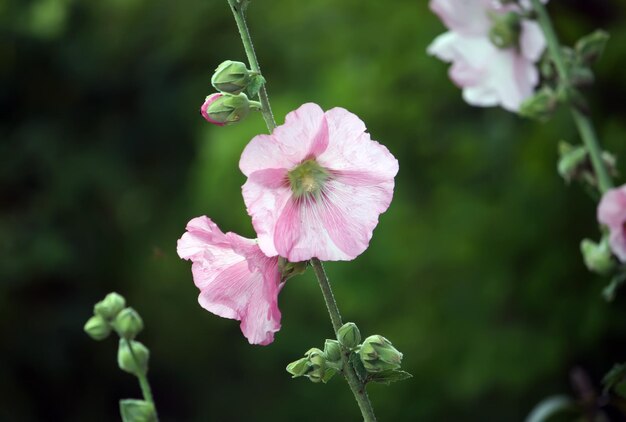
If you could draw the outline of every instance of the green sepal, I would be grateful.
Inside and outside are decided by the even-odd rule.
[[[603,393],[605,394],[612,389],[617,385],[626,381],[626,364],[622,363],[623,364],[615,364],[611,369],[603,378],[602,383],[604,386]]]
[[[554,90],[548,87],[544,87],[536,92],[535,94],[528,98],[522,103],[518,112],[520,116],[544,122],[548,120],[553,114],[556,109],[558,102],[558,98]]]
[[[389,385],[394,382],[400,381],[412,378],[411,374],[405,371],[401,370],[389,370],[391,371],[386,371],[375,373],[370,374],[366,381],[370,382],[374,382]]]
[[[338,372],[334,369],[330,368],[327,367],[322,378],[321,379],[322,383],[326,383]]]
[[[121,417],[123,422],[157,422],[156,410],[153,404],[143,400],[129,399],[120,400],[120,409]]]
[[[585,36],[576,42],[575,50],[578,59],[582,64],[590,65],[596,62],[602,54],[610,37],[606,31],[602,30],[597,30]]]
[[[604,298],[608,303],[614,300],[617,291],[626,281],[626,273],[621,273],[616,275],[612,278],[610,283],[603,289],[602,294]]]
[[[258,95],[259,91],[266,82],[265,78],[260,74],[252,74],[246,90],[249,98],[253,98]]]

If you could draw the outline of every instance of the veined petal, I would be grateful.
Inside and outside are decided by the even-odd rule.
[[[242,332],[251,344],[267,345],[273,341],[274,333],[280,329],[280,312],[277,305],[277,297],[282,286],[276,258],[269,258],[263,255],[255,241],[230,233],[224,234],[208,217],[199,217],[190,221],[187,227],[187,231],[178,242],[178,252],[181,258],[191,260],[194,283],[200,289],[199,302],[202,307],[219,316],[232,319],[240,320]]]

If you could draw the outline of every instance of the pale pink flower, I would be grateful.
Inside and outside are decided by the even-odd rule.
[[[500,105],[509,111],[517,111],[523,101],[532,95],[539,80],[539,75],[535,64],[541,56],[546,46],[545,38],[537,22],[520,17],[519,42],[507,48],[497,47],[490,39],[489,35],[496,19],[503,16],[507,13],[519,10],[515,5],[503,5],[493,0],[430,0],[430,7],[441,19],[450,31],[437,37],[428,47],[427,52],[444,61],[453,63],[449,71],[450,77],[456,85],[463,89],[463,97],[467,103],[477,106],[493,106]]]
[[[199,302],[202,307],[218,316],[241,321],[240,327],[244,335],[251,344],[267,345],[273,341],[274,335],[280,328],[281,313],[277,305],[278,294],[282,287],[277,258],[268,258],[260,250],[255,240],[251,240],[230,232],[225,234],[206,216],[191,219],[186,228],[187,232],[178,240],[177,250],[180,257],[192,261],[192,272],[195,285],[200,289]]]
[[[621,262],[626,262],[626,185],[622,185],[621,187],[608,190],[603,196],[599,204],[597,211],[597,218],[600,223],[608,227],[610,232],[609,243],[614,254],[618,257]]]
[[[276,128],[271,135],[258,135],[245,147],[240,162],[240,169],[249,178],[243,187],[243,197],[257,233],[260,248],[268,256],[280,255],[292,262],[304,261],[316,257],[322,260],[352,260],[367,248],[380,214],[387,209],[393,196],[394,178],[398,170],[398,162],[386,148],[370,138],[362,121],[355,115],[342,108],[334,108],[325,112],[316,104],[308,103],[287,115],[284,124]]]

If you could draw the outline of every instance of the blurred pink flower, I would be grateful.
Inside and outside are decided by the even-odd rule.
[[[524,100],[533,94],[534,89],[540,79],[536,65],[546,46],[546,42],[540,27],[536,22],[519,17],[519,40],[506,48],[496,46],[490,37],[490,33],[498,19],[504,19],[505,15],[517,17],[518,5],[503,5],[493,0],[430,0],[430,7],[440,18],[450,31],[438,36],[428,47],[427,52],[444,61],[453,63],[448,73],[456,85],[463,89],[463,97],[467,103],[477,106],[493,106],[500,105],[509,111],[517,111]]]
[[[394,178],[398,170],[398,162],[386,148],[370,138],[362,121],[355,115],[342,108],[334,108],[325,112],[316,104],[308,103],[287,115],[284,124],[276,128],[271,135],[258,135],[245,147],[240,162],[240,169],[249,178],[243,187],[243,196],[258,236],[259,246],[267,256],[283,256],[293,263],[317,257],[321,260],[352,260],[367,248],[380,214],[387,209],[393,196]]]
[[[224,234],[207,216],[193,218],[187,225],[186,232],[178,241],[177,250],[180,257],[192,261],[192,272],[195,285],[200,289],[199,302],[202,307],[218,316],[242,321],[240,326],[244,335],[251,344],[267,345],[274,340],[274,333],[280,329],[281,314],[277,304],[278,294],[282,287],[277,258],[268,258],[260,250],[255,240],[251,240],[230,232]]]
[[[621,187],[612,189],[606,192],[603,196],[598,206],[597,215],[598,221],[609,228],[610,232],[609,243],[614,254],[618,257],[621,262],[626,262],[626,185],[622,185]]]

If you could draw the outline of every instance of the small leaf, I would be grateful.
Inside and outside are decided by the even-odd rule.
[[[351,355],[349,359],[349,363],[352,365],[356,372],[361,382],[365,382],[366,379],[368,375],[368,373],[365,368],[358,354],[359,353],[351,353]]]
[[[265,83],[266,81],[265,79],[262,75],[258,74],[254,74],[256,75],[252,75],[248,86],[247,91],[249,98],[254,98],[259,92],[261,88]]]
[[[123,422],[157,422],[156,412],[153,404],[147,402],[142,400],[128,399],[120,400],[120,411]]]
[[[531,412],[526,419],[525,422],[548,422],[559,416],[572,415],[578,413],[577,407],[574,402],[570,397],[562,395],[556,395],[547,398],[538,403]]]
[[[388,385],[394,382],[401,381],[407,379],[412,378],[411,374],[405,371],[399,370],[389,370],[391,371],[386,371],[370,374],[368,381],[373,382],[380,383]]]
[[[605,375],[602,381],[604,388],[604,393],[611,389],[626,378],[626,364],[615,364],[611,370]]]

